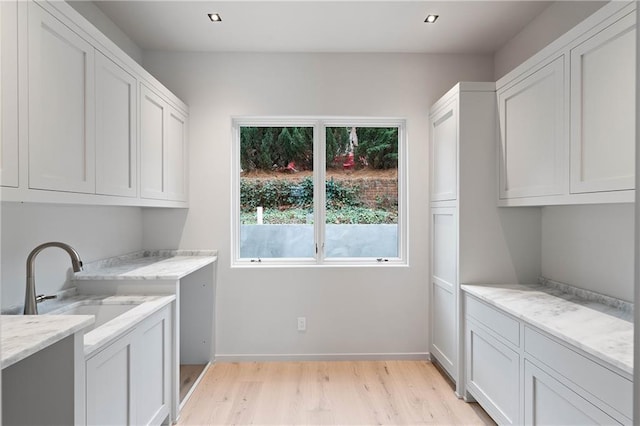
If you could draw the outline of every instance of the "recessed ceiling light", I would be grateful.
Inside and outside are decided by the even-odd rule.
[[[431,14],[427,16],[424,22],[427,23],[433,23],[438,19],[439,15],[435,15]]]
[[[209,13],[208,15],[209,19],[213,22],[219,22],[222,20],[220,15],[217,13]]]

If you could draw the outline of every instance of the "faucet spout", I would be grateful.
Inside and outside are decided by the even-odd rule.
[[[70,255],[72,266],[74,272],[78,272],[82,270],[82,262],[79,255],[75,249],[65,243],[57,242],[48,242],[40,245],[33,249],[27,257],[26,266],[26,286],[24,310],[25,315],[38,315],[36,291],[35,288],[35,259],[40,252],[46,248],[51,247],[57,247],[66,251]]]

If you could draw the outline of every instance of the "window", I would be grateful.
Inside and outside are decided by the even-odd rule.
[[[234,152],[233,189],[233,227],[232,248],[234,265],[298,265],[402,264],[406,264],[406,150],[405,121],[400,119],[353,118],[238,118],[233,120]]]

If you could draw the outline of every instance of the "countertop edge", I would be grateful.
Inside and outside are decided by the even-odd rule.
[[[72,316],[66,315],[54,316],[57,317],[65,317],[65,320],[71,323],[71,324],[52,333],[48,333],[45,337],[37,341],[30,340],[25,348],[7,357],[2,357],[1,363],[2,369],[9,367],[40,351],[93,324],[95,320],[94,316],[88,315],[78,315]],[[25,323],[33,319],[32,316],[15,316],[11,315],[10,317],[16,318],[15,322],[24,321]],[[40,318],[44,318],[44,316],[37,316]],[[2,354],[6,353],[3,349]],[[2,334],[4,339],[4,331]]]
[[[114,327],[114,330],[104,337],[93,340],[89,334],[98,331],[100,327],[97,329],[85,334],[84,355],[86,360],[95,353],[100,351],[105,348],[113,342],[131,331],[137,325],[177,299],[174,294],[165,296],[158,296],[157,300],[145,302],[140,306],[145,305],[149,308],[144,310],[144,316],[134,312],[130,314],[133,310],[113,319],[110,327]],[[101,327],[107,326],[111,321],[110,321]],[[87,342],[87,335],[89,338],[89,342]]]
[[[179,280],[191,274],[204,267],[217,262],[217,255],[215,256],[188,256],[195,258],[188,261],[192,264],[196,258],[197,263],[179,271],[179,273],[171,273],[167,274],[159,273],[136,274],[127,272],[123,273],[119,273],[101,272],[97,270],[77,273],[73,275],[72,281],[104,281],[111,280],[115,281],[128,280]],[[162,261],[158,261],[145,266],[148,267]],[[126,265],[125,262],[120,265]]]

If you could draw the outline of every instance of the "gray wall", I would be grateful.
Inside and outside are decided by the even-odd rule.
[[[99,30],[103,33],[138,63],[142,63],[142,49],[134,42],[112,21],[91,1],[74,0],[72,1],[67,1],[74,9],[89,21]]]
[[[72,245],[79,253],[84,262],[122,254],[142,249],[142,213],[140,208],[124,207],[85,206],[3,202],[1,218],[1,298],[3,308],[23,304],[24,300],[26,277],[26,259],[30,251],[41,243],[49,241],[61,241]],[[37,294],[52,294],[70,285],[68,278],[71,271],[71,263],[67,254],[60,249],[50,248],[41,253],[36,259],[36,286]]]
[[[459,80],[484,81],[493,79],[492,56],[423,55],[419,54],[191,54],[144,52],[144,66],[190,106],[190,185],[191,207],[188,213],[146,209],[144,213],[144,245],[148,247],[217,248],[219,252],[217,303],[217,352],[219,356],[315,354],[425,354],[429,340],[427,283],[429,251],[428,226],[428,108]],[[390,267],[230,268],[231,198],[231,117],[237,115],[337,115],[406,117],[409,155],[409,267]],[[296,332],[297,316],[307,316],[308,326],[306,333]]]
[[[535,19],[494,54],[494,72],[495,80],[500,78],[563,34],[604,5],[607,1],[556,1],[547,8]]]

